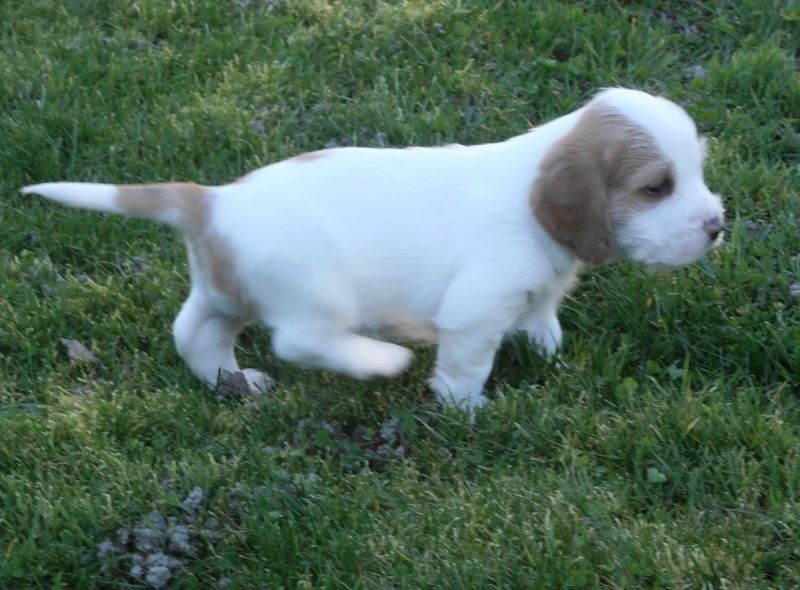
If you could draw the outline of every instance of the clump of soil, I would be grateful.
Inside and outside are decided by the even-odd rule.
[[[183,512],[177,516],[166,516],[160,511],[154,510],[138,522],[118,529],[114,538],[106,538],[97,546],[97,557],[108,564],[115,563],[130,564],[127,574],[157,590],[165,588],[184,564],[185,560],[197,557],[200,541],[218,537],[219,522],[215,518],[200,519],[200,511],[206,495],[202,488],[196,487],[188,495],[181,504]]]

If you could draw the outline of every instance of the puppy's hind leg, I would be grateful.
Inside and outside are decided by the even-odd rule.
[[[407,368],[413,359],[413,353],[407,348],[356,334],[352,332],[325,325],[313,326],[297,326],[283,325],[276,326],[273,336],[273,348],[279,357],[302,366],[333,370],[360,379],[381,376],[390,377],[398,374]]]
[[[240,370],[234,354],[234,342],[244,325],[240,319],[228,316],[213,307],[198,292],[192,292],[184,304],[173,325],[173,334],[177,351],[189,366],[194,375],[211,387],[216,387],[220,369],[234,373],[242,371],[253,393],[263,392],[271,387],[272,381],[265,373],[252,369]]]
[[[323,241],[319,246],[319,256],[306,259],[306,267],[294,268],[280,277],[280,297],[272,297],[261,322],[273,328],[272,343],[273,349],[278,357],[304,367],[326,369],[361,379],[379,376],[394,376],[406,369],[413,359],[413,353],[407,348],[360,335],[357,331],[360,323],[358,303],[347,274],[340,266],[328,244]]]

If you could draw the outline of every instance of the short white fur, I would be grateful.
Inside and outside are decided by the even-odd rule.
[[[360,378],[397,375],[413,361],[409,348],[378,339],[391,334],[438,342],[437,360],[429,385],[443,402],[469,409],[485,404],[483,388],[502,340],[520,330],[548,356],[558,351],[563,336],[556,312],[564,295],[573,285],[582,265],[575,255],[552,238],[531,213],[529,198],[541,163],[554,143],[573,128],[586,107],[507,141],[485,145],[397,149],[340,148],[286,160],[252,172],[238,182],[210,189],[209,230],[231,251],[230,272],[243,299],[236,303],[208,277],[189,251],[193,288],[173,326],[177,349],[197,376],[214,386],[219,369],[239,370],[233,351],[235,337],[245,324],[256,321],[272,328],[275,354],[303,366],[329,369]],[[696,260],[718,241],[704,231],[704,222],[722,217],[722,204],[703,184],[701,146],[692,120],[675,104],[637,91],[616,89],[601,92],[593,101],[604,101],[647,131],[677,172],[674,194],[633,217],[615,236],[620,255],[653,266],[677,266]],[[74,206],[116,211],[107,198],[110,185],[48,184],[24,188]],[[266,375],[248,368],[245,375],[253,388],[266,387]]]

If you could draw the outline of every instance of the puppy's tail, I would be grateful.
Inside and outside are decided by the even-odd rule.
[[[207,221],[210,204],[213,196],[210,189],[193,183],[173,183],[142,185],[118,185],[91,183],[56,182],[26,186],[20,190],[24,194],[35,193],[69,206],[151,219],[158,222],[172,225],[188,232],[200,231]]]

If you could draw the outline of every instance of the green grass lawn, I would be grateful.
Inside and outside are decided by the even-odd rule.
[[[516,2],[509,0],[173,0],[11,0],[0,3],[0,588],[148,588],[144,576],[159,569],[144,561],[163,550],[172,560],[168,588],[800,588],[800,72],[800,4],[794,0]],[[365,382],[296,369],[273,358],[267,331],[250,328],[240,342],[241,365],[265,368],[280,384],[265,401],[219,401],[192,376],[174,350],[169,327],[189,287],[182,241],[167,229],[139,221],[70,210],[16,192],[24,184],[61,179],[112,182],[184,180],[222,184],[254,168],[300,152],[336,145],[392,146],[498,141],[577,107],[601,87],[617,85],[647,89],[683,104],[711,141],[706,181],[725,198],[730,228],[724,245],[699,264],[670,275],[619,262],[588,273],[560,313],[566,336],[558,367],[525,347],[509,344],[500,352],[488,390],[494,401],[474,419],[437,407],[425,386],[433,354],[420,348],[416,366],[400,379]],[[70,361],[60,338],[79,340],[96,355],[93,364]]]

